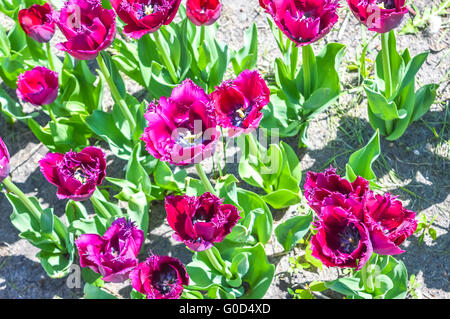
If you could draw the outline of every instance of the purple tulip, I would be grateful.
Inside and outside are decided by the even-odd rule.
[[[200,86],[197,86],[189,79],[184,81],[181,85],[173,89],[172,93],[170,98],[163,97],[159,100],[159,104],[151,103],[145,115],[148,125],[141,138],[146,144],[147,151],[154,157],[166,162],[176,165],[183,166],[200,162],[214,153],[218,138],[220,134],[216,127],[216,121],[214,111],[209,97]]]
[[[186,7],[186,12],[187,16],[192,23],[198,26],[205,25],[210,25],[217,21],[221,15],[222,5],[219,0],[187,0]]]
[[[405,4],[405,0],[347,0],[351,11],[360,22],[367,26],[370,31],[374,31],[378,33],[386,33],[400,25],[404,16],[409,12]]]
[[[270,95],[270,91],[261,75],[256,71],[245,70],[233,81],[229,81],[225,82],[212,93],[211,97],[214,103],[218,124],[225,128],[228,128],[230,137],[248,133],[252,131],[258,127],[263,115],[261,109],[269,103]]]
[[[18,77],[16,93],[19,98],[36,106],[47,105],[53,103],[57,97],[59,88],[58,77],[58,73],[41,66],[38,66],[21,74]]]
[[[9,176],[10,170],[10,156],[8,150],[1,137],[0,138],[0,183],[6,178]]]
[[[417,227],[417,222],[415,219],[416,213],[412,211],[405,209],[400,201],[396,200],[396,197],[392,196],[388,193],[381,195],[372,195],[365,200],[365,212],[364,221],[370,232],[373,246],[374,252],[383,255],[392,255],[405,252],[397,247],[404,242],[407,238],[413,234]]]
[[[331,206],[324,206],[321,211],[320,218],[317,222],[317,233],[312,237],[311,241],[312,255],[322,261],[324,265],[330,267],[353,268],[359,271],[371,257],[373,250],[369,232],[366,226],[361,221],[356,218],[352,212],[341,207]]]
[[[89,267],[95,272],[101,274],[104,281],[118,283],[127,280],[131,271],[138,265],[138,255],[144,240],[144,234],[142,230],[136,228],[132,222],[128,221],[124,218],[119,218],[114,221],[102,237],[96,234],[83,234],[75,241],[79,252],[81,267]]]
[[[240,218],[238,210],[235,206],[228,204],[222,204],[222,200],[216,196],[210,193],[205,193],[199,197],[179,196],[168,196],[165,200],[165,205],[168,223],[175,232],[173,236],[175,240],[184,242],[189,249],[196,251],[203,251],[212,247],[214,242],[221,242],[230,232]]]
[[[183,285],[189,285],[189,276],[184,265],[178,259],[167,256],[152,255],[133,270],[130,275],[132,286],[136,291],[146,295],[148,299],[177,299],[181,296],[183,289]]]
[[[78,153],[71,151],[64,154],[56,153],[49,153],[42,159],[39,162],[41,170],[47,180],[52,184],[58,187],[57,196],[60,200],[68,198],[77,201],[84,200],[90,198],[97,186],[101,184],[106,174],[106,162],[104,153],[101,149],[94,147],[87,147]]]
[[[338,0],[260,0],[260,6],[266,10],[273,18],[275,23],[285,35],[299,46],[303,46],[317,41],[327,34],[338,20],[337,10],[339,6]]]
[[[121,20],[126,24],[123,30],[125,34],[133,38],[137,39],[141,38],[144,34],[157,31],[161,26],[170,24],[174,18],[177,12],[181,2],[181,0],[111,0],[111,4],[114,9]]]
[[[49,42],[53,36],[55,32],[55,23],[52,17],[53,11],[51,7],[48,3],[44,3],[44,5],[35,4],[28,8],[20,10],[18,14],[18,20],[20,25],[26,34],[30,37],[37,41],[42,43]]]
[[[114,39],[116,34],[116,24],[114,11],[101,8],[101,0],[69,0],[61,10],[59,14],[55,14],[54,18],[58,27],[67,39],[67,41],[56,45],[57,48],[68,53],[77,59],[82,60],[90,60],[96,58],[100,52],[110,46]]]
[[[309,172],[307,174],[306,181],[304,186],[305,192],[305,196],[309,205],[317,214],[321,214],[321,208],[326,205],[333,205],[338,201],[341,203],[346,202],[346,205],[354,206],[354,202],[361,203],[362,199],[369,191],[369,182],[363,178],[358,176],[354,182],[352,183],[336,174],[336,170],[334,168],[326,169],[323,173]]]

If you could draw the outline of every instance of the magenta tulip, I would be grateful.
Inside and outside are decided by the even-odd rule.
[[[363,178],[358,176],[354,182],[352,183],[336,174],[335,168],[331,168],[319,173],[308,171],[304,187],[306,198],[310,207],[319,215],[323,206],[336,204],[336,201],[344,202],[348,205],[353,206],[352,201],[355,201],[361,203],[362,199],[369,191],[369,182]]]
[[[189,276],[184,265],[178,259],[167,256],[153,255],[141,263],[131,272],[130,276],[132,287],[137,291],[147,296],[148,299],[178,299],[181,295],[184,288],[183,285],[189,285]]]
[[[177,12],[181,2],[181,0],[111,0],[112,6],[121,20],[126,24],[123,30],[125,34],[133,38],[137,39],[141,38],[144,34],[158,30],[161,26],[170,24],[174,18]]]
[[[210,25],[217,21],[221,15],[222,5],[219,0],[187,0],[186,7],[186,12],[187,16],[192,23],[198,26],[205,25]]]
[[[337,10],[339,6],[338,0],[260,0],[260,6],[266,10],[272,17],[276,24],[285,35],[299,46],[303,46],[317,41],[327,34],[332,28],[338,20]]]
[[[212,108],[210,97],[198,86],[188,79],[173,90],[170,98],[161,97],[158,105],[151,103],[145,115],[148,125],[141,138],[146,144],[147,151],[154,157],[166,162],[176,165],[182,166],[190,164],[199,163],[204,159],[209,157],[214,153],[218,138],[220,134],[216,128],[216,121],[213,106]]]
[[[18,77],[16,93],[19,98],[36,106],[48,105],[54,102],[57,97],[59,88],[58,77],[58,73],[41,66],[38,66],[25,72]]]
[[[105,176],[106,164],[105,155],[101,149],[94,147],[87,147],[78,153],[70,151],[64,154],[56,153],[48,153],[44,158],[39,161],[41,171],[47,180],[52,184],[58,187],[57,196],[60,200],[68,198],[77,201],[85,200],[91,197],[97,186],[101,184]]]
[[[405,0],[347,0],[351,11],[360,22],[367,26],[370,31],[374,31],[378,33],[386,33],[400,25],[404,16],[409,12],[405,4]]]
[[[0,183],[6,178],[9,176],[10,170],[10,156],[8,150],[1,137],[0,138]]]
[[[18,20],[20,25],[26,34],[30,37],[37,41],[42,43],[49,42],[53,36],[55,32],[55,23],[52,17],[53,11],[51,7],[48,3],[44,3],[44,5],[35,4],[28,8],[20,10],[18,14]]]
[[[175,232],[173,238],[178,241],[184,242],[189,249],[196,251],[202,251],[211,248],[215,242],[221,242],[229,234],[240,218],[238,210],[235,206],[228,204],[223,204],[221,199],[210,193],[205,193],[199,197],[179,196],[168,196],[165,200],[165,205],[168,223]]]
[[[401,244],[410,236],[413,234],[417,227],[417,222],[415,219],[416,213],[412,211],[405,209],[400,201],[396,200],[396,197],[392,196],[388,193],[381,195],[372,195],[365,200],[365,212],[364,221],[370,232],[371,236],[374,252],[383,255],[392,255],[405,252],[397,246]]]
[[[101,8],[101,0],[69,0],[61,10],[59,14],[55,14],[55,20],[58,27],[67,39],[68,41],[56,44],[57,48],[68,53],[77,59],[82,60],[88,60],[95,59],[101,51],[110,46],[114,39],[116,34],[116,24],[114,11]]]
[[[352,212],[336,206],[324,206],[321,211],[320,218],[317,223],[317,233],[312,237],[311,241],[312,255],[322,261],[325,266],[331,267],[350,268],[361,269],[370,258],[373,252],[373,250],[369,232],[366,226],[361,221],[356,218]]]
[[[249,133],[258,127],[263,115],[261,109],[269,103],[270,91],[265,81],[257,71],[244,70],[234,81],[229,81],[225,82],[212,93],[211,97],[213,101],[219,125],[229,130],[229,135],[232,137],[245,133]]]
[[[134,224],[124,218],[119,218],[114,221],[102,237],[96,234],[83,234],[75,241],[79,254],[81,267],[88,267],[97,273],[101,274],[104,281],[118,283],[127,280],[131,271],[138,265],[138,255],[144,240],[144,234],[142,230],[136,228]]]

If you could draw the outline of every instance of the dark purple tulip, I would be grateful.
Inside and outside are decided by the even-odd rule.
[[[221,15],[222,5],[219,0],[187,0],[186,7],[186,12],[187,16],[192,23],[198,26],[205,25],[210,25],[217,21]]]
[[[417,227],[417,222],[415,219],[416,213],[412,211],[405,209],[400,201],[396,200],[396,197],[392,196],[388,193],[381,195],[372,195],[365,200],[365,212],[364,221],[370,232],[373,246],[374,252],[383,255],[391,255],[405,252],[397,247],[404,242],[407,238],[413,234]]]
[[[337,10],[339,6],[338,0],[260,0],[260,6],[266,10],[273,18],[275,23],[285,35],[299,46],[306,45],[317,41],[327,34],[338,20]]]
[[[405,4],[405,0],[347,0],[351,11],[360,22],[367,26],[370,31],[374,31],[378,33],[386,33],[400,25],[404,16],[409,12]]]
[[[136,291],[146,295],[148,299],[177,299],[181,296],[183,289],[183,285],[189,285],[189,276],[184,265],[178,259],[167,256],[152,255],[133,270],[130,275],[132,286]]]
[[[210,193],[205,193],[199,197],[179,196],[168,196],[165,200],[165,205],[168,223],[175,232],[173,236],[175,240],[184,242],[189,249],[196,251],[202,251],[211,248],[215,242],[221,242],[230,232],[240,218],[238,210],[235,206],[228,204],[222,204],[222,200],[216,196]]]
[[[57,98],[59,86],[58,79],[58,73],[41,66],[38,66],[25,72],[18,77],[16,93],[19,98],[36,106],[47,105],[53,103],[56,98]]]
[[[213,92],[211,93],[211,97],[214,103],[218,123],[223,127],[229,129],[229,134],[231,137],[239,135],[243,133],[249,133],[258,127],[263,115],[261,109],[269,103],[270,95],[270,91],[266,83],[258,71],[245,70],[233,81],[229,81],[225,82]]]
[[[311,241],[312,255],[322,261],[325,266],[329,267],[354,268],[359,271],[371,257],[373,250],[368,229],[361,221],[356,218],[352,212],[336,206],[326,206],[322,208],[320,218],[317,223],[317,233],[312,237]]]
[[[114,221],[102,237],[96,234],[83,234],[75,241],[79,254],[81,267],[89,267],[95,272],[101,274],[104,281],[118,283],[127,280],[131,271],[138,265],[138,255],[144,240],[144,234],[142,230],[136,228],[132,222],[128,221],[124,218],[119,218]]]
[[[101,184],[105,176],[106,164],[105,155],[101,149],[94,147],[87,147],[78,153],[70,151],[64,154],[56,153],[49,153],[42,159],[39,162],[41,170],[47,180],[52,184],[58,187],[57,196],[60,200],[68,198],[77,201],[85,200],[91,197],[97,186]]]
[[[10,170],[10,156],[7,148],[0,136],[0,183],[6,178],[9,176]]]
[[[335,168],[331,168],[319,173],[308,171],[304,187],[305,195],[309,205],[317,214],[321,214],[321,207],[328,205],[336,205],[336,201],[344,202],[353,207],[352,200],[361,203],[362,199],[369,190],[369,182],[363,178],[358,176],[356,180],[352,183],[336,174]]]
[[[183,166],[195,163],[199,163],[204,159],[209,157],[214,153],[218,138],[220,134],[216,128],[216,121],[213,107],[212,107],[210,98],[201,87],[195,85],[189,78],[173,90],[170,98],[161,97],[158,105],[151,103],[145,115],[148,125],[141,138],[146,144],[147,151],[154,157],[166,162],[176,165]]]
[[[55,23],[53,20],[52,15],[53,11],[51,7],[48,3],[44,3],[44,5],[35,4],[28,8],[20,10],[18,14],[18,20],[20,25],[26,34],[30,37],[37,41],[42,43],[49,42],[53,36],[55,32]]]
[[[67,39],[68,41],[56,44],[57,48],[68,53],[77,59],[82,60],[90,60],[96,58],[100,52],[110,46],[114,39],[116,34],[116,24],[114,11],[101,8],[101,0],[69,0],[61,10],[59,14],[55,14],[55,20],[58,27]]]
[[[123,30],[125,34],[133,38],[137,39],[141,38],[144,34],[157,31],[161,26],[170,24],[174,18],[177,12],[181,2],[181,0],[111,0],[112,6],[121,20],[126,24]]]

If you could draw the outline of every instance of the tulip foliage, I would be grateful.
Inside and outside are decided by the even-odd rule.
[[[304,178],[297,150],[279,138],[298,136],[299,147],[307,147],[314,139],[306,134],[313,118],[335,103],[341,94],[340,65],[345,52],[344,44],[330,42],[319,49],[312,48],[331,31],[339,18],[337,0],[260,0],[259,5],[271,17],[267,20],[282,55],[274,61],[274,82],[258,71],[258,33],[255,23],[246,31],[242,47],[234,51],[216,37],[225,0],[110,0],[71,0],[51,5],[43,1],[10,0],[0,3],[0,11],[16,21],[11,31],[0,26],[0,77],[9,90],[0,87],[0,110],[10,124],[22,121],[50,151],[39,162],[41,174],[52,185],[58,199],[67,202],[64,214],[42,207],[38,198],[26,196],[13,182],[10,175],[12,162],[6,143],[0,138],[0,188],[12,206],[11,221],[23,237],[39,250],[38,257],[46,273],[53,278],[67,277],[73,264],[81,265],[85,298],[116,298],[101,288],[107,283],[127,282],[133,287],[130,299],[219,298],[263,298],[273,281],[275,269],[267,254],[267,244],[275,238],[287,252],[302,240],[307,242],[307,256],[316,266],[350,268],[351,275],[326,283],[326,287],[352,298],[402,298],[406,296],[407,274],[404,264],[392,256],[405,252],[400,246],[416,229],[415,213],[405,208],[396,196],[381,192],[372,165],[380,154],[380,134],[391,140],[399,138],[411,123],[428,111],[436,95],[437,85],[429,84],[415,91],[415,77],[427,57],[426,52],[411,59],[408,51],[397,53],[394,30],[405,13],[404,1],[348,1],[350,11],[371,31],[381,33],[383,47],[375,61],[375,79],[365,78],[364,89],[367,95],[369,120],[376,132],[368,143],[350,156],[344,178],[332,167],[322,172],[308,172]],[[173,241],[184,245],[192,260],[184,265],[177,256],[152,253],[152,243],[146,242],[155,202],[163,203]],[[271,209],[285,209],[296,206],[299,214],[275,226]],[[236,177],[227,166],[228,146],[237,146],[239,157]],[[125,166],[123,172],[109,172],[107,159],[111,157],[121,160]],[[126,91],[130,80],[145,92],[145,97],[139,98]],[[62,41],[52,47],[51,40],[56,32],[62,33]],[[207,176],[203,166],[208,161],[213,163],[213,174]],[[26,113],[22,104],[30,104],[34,111]],[[8,92],[16,90],[17,99]],[[372,11],[379,13],[373,21]]]

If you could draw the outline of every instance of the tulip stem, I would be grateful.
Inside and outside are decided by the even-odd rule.
[[[51,108],[51,105],[46,105],[44,106],[47,111],[48,112],[50,117],[52,121],[56,123],[57,121],[55,117]]]
[[[199,177],[206,190],[211,193],[215,195],[217,195],[212,185],[207,177],[207,176],[200,162],[194,165],[196,169]]]
[[[306,101],[310,96],[311,86],[311,66],[309,65],[311,49],[310,45],[306,45],[302,47],[302,58],[303,74],[304,90],[303,94]]]
[[[214,269],[215,269],[220,273],[226,277],[227,279],[231,279],[232,278],[232,274],[230,272],[227,268],[226,265],[222,265],[218,260],[214,254],[212,250],[212,248],[211,248],[204,251],[208,259],[212,265]]]
[[[392,94],[392,81],[390,61],[389,48],[389,39],[388,32],[381,34],[382,50],[383,71],[385,87],[385,95],[386,99],[390,98]],[[387,134],[391,133],[393,129],[393,120],[385,120]]]
[[[49,62],[49,66],[52,71],[55,71],[55,69],[53,61],[53,55],[52,57],[50,42],[46,42],[46,49],[47,57]]]
[[[153,33],[154,35],[155,43],[161,56],[166,67],[169,73],[174,84],[178,84],[179,80],[176,74],[176,72],[172,62],[170,58],[167,53],[166,49],[164,48],[161,39],[160,31],[161,32],[163,31],[159,30]]]
[[[34,219],[39,225],[41,222],[41,213],[26,195],[13,183],[9,177],[6,177],[2,182],[7,191],[7,192],[15,194],[19,199],[25,206],[29,211]],[[59,227],[59,223],[54,224],[56,234],[57,233],[63,240],[67,236],[65,230]],[[50,235],[55,245],[63,252],[68,250],[62,247],[58,239],[54,238],[54,236]]]
[[[121,96],[116,85],[115,84],[108,69],[102,56],[98,54],[97,61],[99,65],[101,71],[110,89],[112,97],[119,106],[123,114],[128,122],[130,126],[130,132],[134,132],[136,127],[136,123],[131,112],[130,111],[125,101]]]
[[[97,208],[97,210],[103,218],[107,219],[107,220],[111,218],[111,214],[107,211],[103,205],[98,199],[93,196],[91,196],[90,199],[95,208]]]

